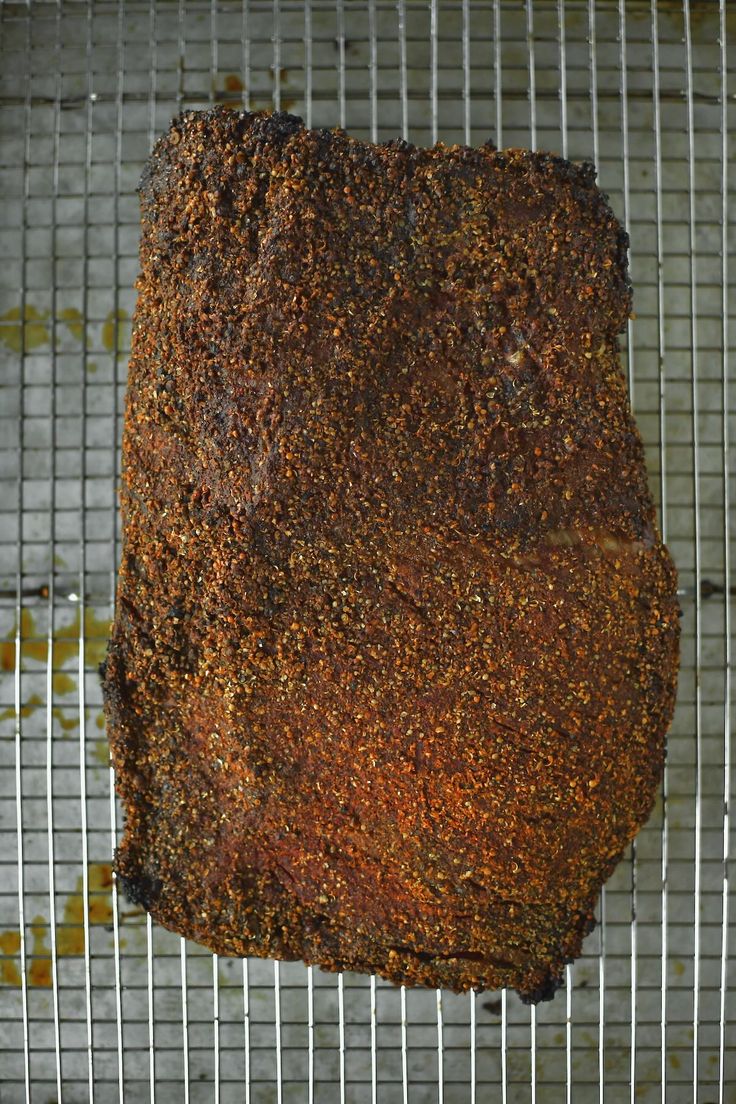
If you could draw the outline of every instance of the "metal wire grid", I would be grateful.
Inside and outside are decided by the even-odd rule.
[[[402,1102],[692,1101],[725,1104],[736,1095],[732,1004],[734,929],[729,923],[731,660],[729,512],[729,377],[734,301],[729,285],[733,142],[728,125],[734,9],[721,3],[482,0],[163,2],[6,3],[0,6],[0,238],[4,262],[0,276],[0,634],[3,638],[0,690],[0,864],[0,1101],[127,1101],[136,1093],[153,1101]],[[602,185],[631,230],[637,318],[626,337],[626,364],[665,536],[681,569],[684,667],[661,802],[601,899],[600,923],[554,1002],[530,1010],[506,993],[468,996],[398,989],[359,975],[330,976],[293,964],[218,959],[162,930],[118,896],[107,864],[120,826],[100,722],[97,667],[115,586],[117,444],[137,259],[136,179],[153,139],[178,109],[220,102],[293,110],[311,125],[342,125],[361,138],[480,142],[548,148],[597,162]]]

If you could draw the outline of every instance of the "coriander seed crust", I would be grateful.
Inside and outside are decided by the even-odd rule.
[[[308,131],[293,116],[216,111],[182,115],[156,146],[141,185],[143,236],[124,431],[123,548],[116,615],[104,675],[107,721],[126,827],[115,865],[128,894],[162,924],[222,954],[302,959],[329,969],[372,971],[397,983],[466,989],[510,986],[531,1001],[551,996],[590,928],[600,888],[653,807],[675,695],[679,635],[675,570],[657,532],[643,456],[619,363],[617,340],[631,309],[625,235],[595,185],[593,169],[529,151],[365,144],[340,132]]]

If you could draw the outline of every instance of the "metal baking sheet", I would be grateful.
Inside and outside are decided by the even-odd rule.
[[[0,1072],[2,1104],[96,1101],[398,1104],[651,1102],[723,1104],[736,1099],[733,899],[729,877],[732,695],[729,501],[735,500],[728,434],[733,432],[734,294],[734,133],[736,10],[731,3],[628,0],[391,0],[112,3],[105,0],[16,3],[0,2]],[[111,613],[119,537],[116,496],[119,436],[137,261],[137,179],[154,138],[180,109],[217,103],[291,110],[313,126],[342,126],[360,138],[529,145],[597,163],[601,185],[630,230],[636,316],[624,341],[627,370],[663,531],[681,571],[684,664],[663,789],[654,814],[605,890],[597,928],[554,1001],[530,1010],[513,995],[405,991],[357,974],[337,977],[294,964],[219,959],[155,926],[116,893],[109,860],[120,827],[101,716],[98,673]]]

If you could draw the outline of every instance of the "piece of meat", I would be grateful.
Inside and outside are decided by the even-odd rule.
[[[106,715],[126,824],[116,866],[127,892],[165,926],[223,954],[301,959],[331,969],[372,971],[395,982],[466,989],[512,986],[529,1001],[551,996],[590,928],[599,889],[652,809],[675,692],[679,632],[675,572],[656,530],[641,448],[617,355],[617,339],[630,310],[625,236],[594,183],[594,169],[529,151],[363,144],[340,132],[306,131],[295,117],[218,111],[183,115],[156,147],[141,186],[143,237],[124,436],[124,539],[117,610],[105,673]]]

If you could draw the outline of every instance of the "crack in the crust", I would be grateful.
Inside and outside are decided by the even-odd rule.
[[[566,548],[570,549],[583,546],[595,547],[603,553],[629,557],[636,556],[652,547],[652,536],[645,537],[642,541],[619,537],[605,530],[592,530],[585,534],[576,529],[562,528],[549,531],[542,536],[536,547],[525,553],[516,554],[512,558],[517,566],[539,565],[538,555],[543,548]]]
[[[455,950],[450,952],[430,951],[420,951],[408,946],[400,945],[391,945],[388,950],[398,953],[409,955],[423,962],[441,961],[462,960],[480,962],[500,968],[512,969],[515,965],[512,961],[479,952],[462,950]]]
[[[424,617],[425,613],[424,607],[408,594],[392,579],[387,579],[387,586],[394,592],[399,599],[416,612],[419,616]]]
[[[275,859],[273,861],[273,866],[281,872],[291,883],[295,885],[297,884],[296,880],[292,874],[282,863]]]
[[[597,530],[592,533],[593,542],[603,551],[614,552],[637,553],[643,550],[646,546],[645,542],[618,537],[606,530]],[[552,547],[571,547],[585,543],[585,537],[576,529],[559,529],[547,532],[543,539],[545,544]]]

